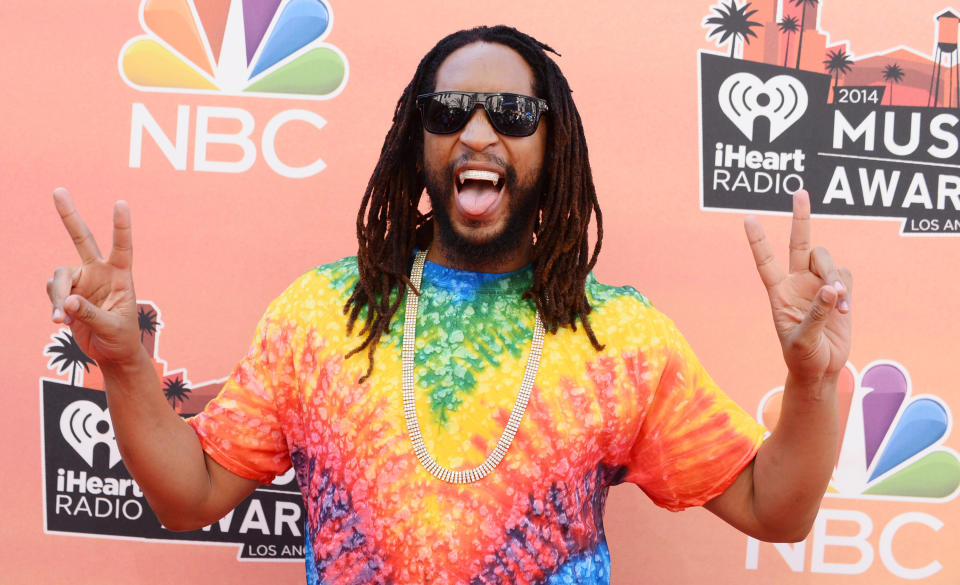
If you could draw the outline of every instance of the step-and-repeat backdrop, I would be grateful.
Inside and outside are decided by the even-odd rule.
[[[837,583],[960,583],[960,459],[951,421],[960,404],[957,332],[960,328],[960,75],[957,40],[960,12],[938,0],[853,2],[786,0],[584,3],[561,0],[390,3],[336,0],[156,0],[101,2],[85,1],[6,4],[0,11],[3,45],[2,164],[4,387],[2,466],[5,471],[0,583],[236,583],[302,579],[302,505],[292,476],[280,477],[214,525],[191,533],[170,533],[158,524],[118,456],[97,366],[78,350],[68,330],[52,326],[43,288],[54,267],[76,259],[49,198],[54,187],[66,185],[103,246],[109,246],[112,201],[123,197],[132,205],[141,335],[174,408],[186,415],[202,409],[244,352],[261,311],[291,280],[312,266],[355,253],[355,213],[400,93],[421,57],[442,35],[477,24],[510,23],[555,47],[583,117],[605,219],[604,248],[596,273],[602,281],[635,285],[678,323],[716,379],[741,404],[768,425],[775,425],[784,371],[765,296],[742,231],[742,215],[759,213],[782,258],[786,255],[791,192],[804,187],[812,193],[815,240],[855,273],[853,350],[840,389],[844,436],[830,488],[810,537],[798,544],[758,544],[701,510],[673,514],[655,508],[632,485],[612,489],[605,522],[617,583]]]

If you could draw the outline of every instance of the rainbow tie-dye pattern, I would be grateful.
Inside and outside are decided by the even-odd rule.
[[[610,561],[601,519],[609,486],[624,482],[637,483],[657,505],[676,510],[703,503],[721,493],[754,457],[765,430],[715,386],[673,324],[631,288],[600,285],[591,275],[587,283],[592,326],[606,349],[596,352],[583,332],[564,329],[547,336],[533,394],[514,443],[497,469],[481,481],[459,486],[430,477],[415,457],[404,423],[400,383],[401,312],[377,349],[372,376],[359,384],[368,362],[365,353],[343,358],[361,339],[346,333],[342,308],[357,279],[356,259],[351,258],[308,272],[269,306],[250,350],[219,396],[192,421],[207,452],[225,467],[242,476],[267,482],[293,465],[306,503],[307,569],[309,583],[434,583],[457,584],[610,583]],[[478,465],[494,446],[505,425],[520,384],[534,320],[533,304],[519,297],[532,281],[530,269],[502,275],[463,272],[428,263],[424,274],[416,346],[417,412],[427,448],[440,464],[456,470]]]

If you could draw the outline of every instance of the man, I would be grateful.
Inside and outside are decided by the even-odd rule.
[[[163,524],[172,529],[194,529],[216,521],[257,487],[293,465],[306,503],[307,576],[310,583],[608,583],[609,559],[601,523],[608,486],[630,480],[659,505],[675,510],[701,504],[745,533],[771,541],[801,540],[809,529],[830,475],[837,444],[836,380],[850,350],[849,273],[837,269],[825,250],[809,248],[809,205],[805,193],[796,194],[788,274],[779,267],[755,218],[744,223],[760,275],[768,292],[788,371],[780,422],[761,445],[764,430],[717,389],[675,327],[634,289],[604,286],[590,275],[603,235],[581,125],[566,81],[541,43],[511,28],[483,27],[449,35],[424,57],[401,99],[358,215],[359,255],[305,273],[267,309],[250,350],[217,399],[187,425],[171,410],[139,341],[132,279],[129,209],[120,201],[114,209],[114,247],[106,261],[64,191],[54,192],[55,203],[82,259],[81,267],[60,267],[48,285],[56,322],[69,323],[79,344],[103,369],[114,430],[125,462]],[[593,211],[597,213],[598,244],[590,250],[586,234]],[[425,189],[433,211],[424,217],[417,206]]]

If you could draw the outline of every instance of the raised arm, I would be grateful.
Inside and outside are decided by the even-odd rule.
[[[129,206],[123,200],[115,203],[113,219],[113,245],[108,258],[103,258],[92,234],[77,212],[66,189],[56,189],[53,195],[55,206],[69,235],[73,240],[80,259],[80,266],[60,266],[46,285],[53,309],[52,321],[69,325],[77,343],[86,354],[96,361],[103,374],[111,420],[123,461],[162,523],[171,530],[188,530],[202,527],[219,519],[256,488],[257,482],[237,476],[223,468],[203,452],[197,434],[180,417],[166,400],[151,361],[140,341],[132,273],[132,238]]]
[[[837,397],[836,392],[838,377],[848,358],[851,340],[850,308],[852,280],[849,271],[837,268],[829,253],[823,248],[810,248],[810,205],[807,192],[801,191],[794,195],[788,272],[781,268],[756,217],[746,217],[745,228],[760,277],[768,293],[774,321],[788,372],[779,422],[761,447],[753,463],[745,469],[726,492],[706,504],[708,509],[742,531],[761,540],[784,542],[802,540],[810,530],[832,473],[839,442]]]

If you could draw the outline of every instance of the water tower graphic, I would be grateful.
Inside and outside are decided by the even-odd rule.
[[[935,48],[933,72],[928,100],[928,107],[960,107],[960,75],[956,70],[958,50],[958,30],[960,30],[960,17],[949,9],[935,17],[937,24],[937,43]],[[944,96],[941,104],[941,89],[943,62],[946,58],[947,62],[948,77],[944,86]]]

